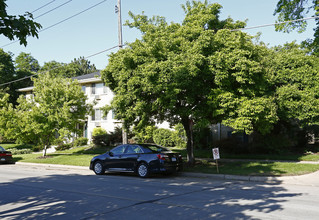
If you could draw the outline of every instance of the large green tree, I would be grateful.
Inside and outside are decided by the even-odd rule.
[[[49,71],[52,75],[56,75],[65,77],[69,78],[87,74],[92,73],[97,71],[97,70],[94,64],[91,64],[88,60],[83,57],[78,58],[74,60],[67,64],[68,63],[63,63],[55,61],[46,62],[40,70],[42,72],[44,72]]]
[[[79,132],[76,125],[83,123],[83,122],[91,107],[90,105],[86,104],[86,97],[78,83],[78,82],[63,78],[59,76],[53,76],[48,73],[46,74],[41,74],[36,78],[33,79],[34,83],[33,97],[28,99],[22,96],[18,100],[19,104],[16,109],[16,116],[17,121],[14,120],[16,132],[11,133],[12,138],[22,142],[27,141],[33,141],[38,142],[44,146],[44,157],[46,153],[46,149],[50,146],[58,134],[63,138],[69,138],[71,134]]]
[[[15,103],[16,99],[17,99],[15,90],[17,89],[13,83],[9,83],[12,81],[16,79],[17,79],[17,74],[16,74],[12,58],[12,55],[3,51],[3,49],[0,49],[0,82],[1,86],[0,88],[1,90],[5,90],[8,94],[10,94],[9,98],[11,103]]]
[[[68,64],[69,66],[70,67],[75,69],[75,75],[77,76],[89,74],[97,71],[96,67],[95,65],[90,63],[91,62],[83,57],[81,57],[76,59],[76,58]]]
[[[182,123],[187,135],[187,155],[189,164],[194,164],[193,143],[193,126],[205,126],[213,122],[221,122],[230,115],[232,119],[226,120],[227,124],[236,126],[237,129],[251,131],[258,128],[264,130],[271,129],[271,124],[277,120],[271,100],[267,93],[267,82],[262,61],[267,52],[265,46],[252,44],[252,38],[244,33],[230,30],[245,26],[244,22],[235,22],[230,18],[223,20],[219,20],[221,5],[197,1],[187,2],[183,7],[185,14],[185,18],[182,24],[174,23],[168,24],[163,17],[155,17],[149,18],[143,14],[139,15],[129,14],[134,21],[126,23],[129,27],[139,29],[142,33],[142,39],[132,43],[127,47],[111,55],[108,66],[102,72],[102,78],[114,92],[115,96],[110,107],[116,111],[116,116],[124,121],[124,126],[134,125],[141,128],[148,124],[157,122],[168,121],[171,125]],[[240,111],[243,106],[246,111]]]
[[[278,0],[277,6],[275,10],[274,15],[278,15],[278,21],[280,22],[294,20],[302,19],[306,17],[315,16],[319,16],[319,1],[315,0]],[[276,30],[287,32],[294,30],[298,30],[298,32],[302,32],[306,29],[307,25],[307,20],[301,20],[299,21],[282,24],[276,26]],[[314,35],[313,39],[305,39],[303,45],[311,49],[315,54],[319,55],[319,18],[316,18],[316,26],[314,29]]]
[[[7,7],[6,0],[0,0],[0,34],[3,35],[13,41],[16,37],[19,40],[20,44],[27,45],[27,37],[30,36],[35,37],[33,36],[38,37],[38,32],[41,27],[42,26],[38,23],[34,22],[32,14],[27,12],[23,15],[16,16],[10,15],[7,14],[6,9]]]
[[[33,57],[30,53],[21,52],[15,59],[15,67],[16,71],[22,71],[26,72],[33,73],[33,74],[38,72],[40,68],[40,66],[38,60]]]
[[[5,91],[1,89],[0,90],[0,136],[5,138],[6,139],[11,136],[11,134],[15,132],[15,127],[14,125],[16,121],[13,105],[10,103],[9,102],[9,94]]]
[[[278,107],[278,116],[281,121],[286,121],[297,120],[298,124],[302,127],[313,125],[319,125],[319,58],[315,56],[307,54],[307,50],[302,49],[294,43],[291,43],[286,45],[275,47],[271,56],[271,62],[269,74],[269,79],[272,85],[272,88],[275,92],[274,96]]]
[[[3,49],[0,48],[0,84],[2,84],[11,81],[14,77],[15,71],[13,62],[12,57],[9,53],[4,52]]]

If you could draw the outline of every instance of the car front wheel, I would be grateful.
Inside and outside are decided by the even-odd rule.
[[[143,163],[139,164],[139,165],[137,169],[137,172],[140,177],[144,178],[149,176],[149,170],[147,164]]]
[[[96,175],[101,175],[105,173],[105,169],[102,163],[100,162],[102,161],[98,161],[94,163],[94,169],[93,169]]]

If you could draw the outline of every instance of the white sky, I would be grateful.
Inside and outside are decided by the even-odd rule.
[[[75,58],[82,56],[86,57],[114,46],[118,45],[117,15],[114,8],[118,0],[107,0],[94,8],[82,14],[42,32],[39,35],[39,39],[33,38],[29,38],[27,48],[17,42],[3,48],[7,52],[12,52],[16,57],[21,52],[29,53],[40,62],[40,65],[53,60],[60,62],[68,63]],[[274,23],[276,19],[273,15],[278,0],[209,0],[210,3],[219,2],[223,7],[221,14],[221,20],[230,17],[236,20],[244,20],[248,19],[247,27],[255,26],[265,24]],[[185,3],[185,0],[122,0],[122,17],[123,23],[129,19],[127,11],[131,11],[135,14],[139,14],[143,11],[148,16],[158,15],[166,17],[168,22],[176,22],[180,23],[184,17],[184,13],[180,5]],[[103,0],[55,0],[55,1],[34,13],[34,18],[66,2],[69,2],[62,7],[36,19],[44,28],[48,27],[92,6]],[[296,40],[298,43],[303,40],[308,38],[312,38],[313,34],[314,21],[310,20],[309,25],[306,32],[301,34],[294,32],[288,34],[275,31],[273,26],[246,31],[253,35],[258,32],[262,32],[261,40],[270,46],[279,45]],[[7,0],[8,9],[8,13],[14,15],[23,14],[27,11],[31,12],[40,7],[52,1],[53,0]],[[111,52],[116,52],[116,48],[111,51],[89,58],[90,62],[96,65],[98,69],[103,69],[107,65],[108,55]],[[123,27],[123,42],[131,42],[140,37],[139,31]],[[4,37],[0,37],[0,47],[11,42]]]

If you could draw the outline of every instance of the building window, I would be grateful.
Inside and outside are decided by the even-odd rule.
[[[105,116],[107,115],[103,116],[103,112],[99,109],[94,109],[92,113],[92,121],[94,121],[107,120],[107,116]]]
[[[100,121],[101,119],[101,113],[100,109],[94,109],[92,113],[92,121]]]
[[[104,82],[103,85],[103,93],[106,94],[108,93],[108,89],[105,84]]]
[[[97,83],[96,86],[96,94],[105,94],[106,92],[105,93],[105,88],[104,83]]]
[[[92,94],[96,94],[96,84],[94,82],[92,85]]]
[[[82,86],[82,90],[84,93],[85,95],[86,91],[86,86]]]

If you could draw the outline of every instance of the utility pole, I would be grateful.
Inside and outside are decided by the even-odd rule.
[[[123,42],[122,37],[122,26],[121,9],[121,0],[118,0],[118,3],[115,10],[116,10],[116,13],[118,13],[118,34],[119,46],[119,50],[122,49]],[[128,142],[127,132],[125,127],[124,125],[124,121],[122,121],[122,142],[123,144],[127,144]]]
[[[121,0],[118,0],[117,10],[118,16],[118,33],[119,45],[119,49],[121,49],[123,44],[122,35],[122,25],[121,10]]]

